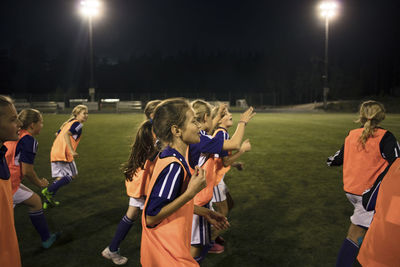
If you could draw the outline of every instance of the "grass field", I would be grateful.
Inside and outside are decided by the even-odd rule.
[[[225,253],[218,255],[209,255],[201,266],[229,267],[240,266],[334,266],[336,256],[347,230],[352,209],[342,191],[341,168],[328,168],[325,163],[326,159],[340,148],[349,130],[355,127],[356,114],[257,114],[246,128],[246,138],[250,138],[253,150],[242,157],[245,167],[244,171],[231,170],[226,177],[226,182],[235,201],[235,206],[230,215],[231,228],[223,236],[227,242]],[[58,192],[59,207],[50,209],[45,213],[51,229],[64,231],[61,239],[49,250],[41,250],[39,237],[33,228],[28,217],[26,206],[15,207],[16,226],[21,252],[23,266],[57,267],[90,266],[114,266],[111,262],[101,257],[100,252],[107,246],[128,206],[128,199],[125,193],[124,180],[119,169],[120,164],[127,159],[130,145],[138,124],[144,117],[139,114],[93,114],[85,124],[82,139],[78,149],[79,157],[76,161],[79,172],[79,178]],[[44,115],[45,125],[38,139],[39,149],[34,167],[39,175],[50,179],[49,153],[55,132],[68,115]],[[139,266],[141,226],[137,221],[121,246],[122,254],[129,258],[127,266]],[[400,115],[389,115],[382,125],[400,139]],[[39,193],[39,190],[26,181],[28,187]],[[238,120],[238,114],[234,114],[234,120]]]

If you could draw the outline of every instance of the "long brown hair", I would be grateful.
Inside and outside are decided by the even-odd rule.
[[[361,136],[360,135],[359,141],[362,145],[364,147],[368,139],[373,136],[373,134],[377,127],[379,123],[385,119],[385,109],[383,105],[379,102],[371,100],[369,100],[362,103],[360,107],[359,114],[359,118],[356,122],[361,123],[364,129]]]
[[[147,119],[151,119],[151,114],[153,114],[158,104],[159,104],[163,101],[159,100],[152,100],[150,101],[146,104],[146,105],[144,109],[144,113]]]
[[[123,166],[124,175],[127,180],[132,180],[132,177],[139,168],[144,168],[144,165],[147,160],[155,155],[158,151],[157,147],[154,145],[153,130],[158,139],[163,143],[167,144],[173,141],[173,136],[171,130],[171,126],[176,125],[179,127],[183,127],[186,119],[186,113],[190,108],[188,101],[182,98],[173,98],[165,100],[158,104],[154,112],[154,116],[153,121],[147,120],[140,125],[136,135],[135,140],[131,147],[131,152],[128,161]]]

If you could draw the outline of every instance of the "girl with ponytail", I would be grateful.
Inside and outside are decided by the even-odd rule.
[[[385,110],[383,105],[376,101],[370,100],[362,103],[359,110],[359,117],[356,122],[361,124],[361,128],[351,130],[345,140],[344,144],[340,150],[336,152],[334,156],[329,157],[327,161],[328,166],[338,166],[343,165],[343,176],[344,190],[348,199],[354,207],[354,212],[350,219],[351,223],[346,237],[339,252],[337,260],[336,266],[352,266],[357,256],[361,244],[365,234],[371,223],[374,213],[373,211],[367,211],[362,204],[362,197],[363,193],[371,188],[375,182],[382,179],[391,165],[400,154],[399,146],[396,139],[393,134],[378,125],[385,119]]]

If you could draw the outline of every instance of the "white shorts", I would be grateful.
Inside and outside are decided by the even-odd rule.
[[[28,199],[35,193],[30,189],[22,184],[20,184],[20,185],[16,192],[14,193],[13,198],[13,205],[15,208],[15,205],[19,204]]]
[[[71,176],[75,176],[79,173],[78,172],[76,165],[74,161],[70,162],[56,161],[58,162],[51,162],[51,166],[52,176],[53,178],[62,177],[67,175]]]
[[[222,179],[218,185],[214,186],[213,191],[213,195],[212,202],[221,202],[226,200],[226,195],[229,191],[227,186],[224,182],[224,179]]]
[[[210,223],[203,217],[195,214],[193,216],[192,224],[191,245],[200,245],[205,246],[210,244],[211,242],[211,227]],[[202,206],[208,208],[208,204],[204,206]]]
[[[374,211],[366,211],[363,206],[362,203],[362,196],[354,195],[349,193],[345,193],[349,201],[353,204],[354,208],[354,212],[350,219],[353,224],[369,228],[370,225],[374,214]]]
[[[134,198],[130,197],[129,200],[129,206],[138,207],[142,210],[143,210],[145,202],[145,198],[144,197],[140,198]]]

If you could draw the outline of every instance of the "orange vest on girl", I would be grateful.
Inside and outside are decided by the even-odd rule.
[[[27,135],[31,135],[32,136],[27,130],[20,130],[19,136],[19,140],[18,141],[8,141],[3,144],[8,148],[6,149],[8,149],[5,156],[10,172],[10,176],[12,187],[12,194],[14,194],[18,189],[20,185],[23,178],[22,173],[22,167],[20,163],[20,162],[15,160],[16,146],[17,148],[18,143],[23,137]]]
[[[141,251],[141,264],[145,267],[159,267],[163,266],[168,267],[173,267],[178,266],[182,267],[199,266],[190,253],[191,231],[192,221],[194,209],[193,200],[188,202],[156,226],[152,228],[146,227],[146,216],[145,212],[149,199],[148,197],[145,203],[144,210],[142,214],[142,228]],[[158,158],[150,181],[148,194],[150,194],[159,175],[165,167],[174,162],[178,162],[184,168],[184,179],[181,192],[184,192],[187,188],[190,178],[182,164],[176,157],[169,156],[164,158]]]
[[[201,206],[208,204],[211,200],[213,196],[213,190],[215,183],[216,178],[214,168],[215,164],[214,159],[211,155],[202,166],[199,166],[206,171],[206,187],[196,194],[194,198],[194,205]],[[186,152],[186,160],[188,163],[189,155],[189,147]],[[189,164],[188,164],[191,174],[195,173],[194,172],[194,168],[193,170]]]
[[[144,169],[140,168],[136,171],[136,172],[132,177],[132,181],[128,180],[125,180],[125,183],[128,197],[137,198],[146,197],[151,177],[153,172],[157,161],[158,155],[152,160],[146,160],[144,167]]]
[[[218,185],[223,178],[226,173],[230,170],[231,166],[229,166],[225,167],[223,164],[223,159],[219,157],[215,157],[214,159],[215,165],[214,163],[215,168],[214,173],[215,171],[216,178],[215,185]],[[215,131],[213,136],[215,137],[218,132],[222,131],[223,132],[227,132],[223,129],[220,128]],[[227,152],[230,154],[231,154],[231,152]]]
[[[379,191],[376,203],[375,214],[369,229],[367,232],[358,255],[358,260],[363,266],[372,267],[395,266],[400,266],[400,248],[399,244],[400,236],[400,158],[398,158],[392,165],[382,181]]]
[[[73,123],[77,122],[79,120],[73,119],[65,124],[58,134],[53,143],[51,150],[51,162],[61,161],[66,162],[72,162],[74,159],[70,150],[67,145],[66,140],[65,142],[64,136],[69,130]],[[73,149],[76,150],[80,140],[80,136],[76,141],[72,136],[69,136]]]
[[[364,129],[360,128],[351,131],[345,140],[344,149],[343,177],[344,187],[344,191],[356,195],[362,195],[364,191],[372,187],[377,178],[385,169],[388,165],[388,163],[382,156],[380,150],[380,142],[387,130],[380,129],[376,129],[371,137],[366,142],[365,149],[359,141],[359,139]]]
[[[11,183],[10,179],[5,180],[0,178],[0,266],[4,266],[20,267],[21,265],[20,253],[18,243],[17,237],[14,224],[14,216],[13,201],[11,189]]]

